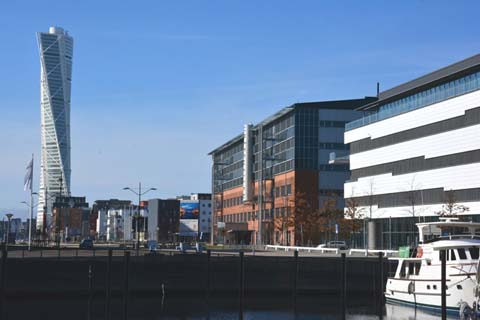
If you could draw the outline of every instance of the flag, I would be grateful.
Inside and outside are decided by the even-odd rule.
[[[32,190],[33,171],[33,156],[31,160],[29,163],[26,168],[26,172],[24,180],[24,190]]]

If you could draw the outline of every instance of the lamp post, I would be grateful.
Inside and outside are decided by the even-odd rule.
[[[36,204],[33,203],[33,195],[38,195],[38,193],[36,192],[31,192],[30,197],[30,203],[28,203],[25,201],[20,202],[28,206],[30,210],[30,216],[28,230],[28,251],[31,251],[31,245],[32,233],[32,229],[33,211],[34,207],[38,206],[38,203]]]
[[[11,213],[7,213],[6,216],[8,220],[7,231],[6,244],[6,248],[8,248],[9,238],[11,223],[11,219],[13,216],[13,214]]]
[[[212,212],[210,228],[210,239],[211,245],[215,245],[215,226],[217,223],[216,207],[215,190],[215,184],[217,180],[221,182],[220,194],[221,192],[221,199],[223,199],[223,181],[225,180],[223,176],[217,176],[215,172],[217,166],[224,166],[230,164],[226,162],[215,161],[212,154],[213,159],[211,177],[211,186],[212,190],[211,197],[211,204]],[[219,203],[222,207],[222,213],[223,211],[223,203]],[[217,231],[218,233],[218,226]]]
[[[138,196],[138,210],[137,214],[134,215],[136,221],[135,222],[136,243],[136,249],[138,252],[139,248],[139,233],[138,222],[140,214],[141,198],[144,195],[150,191],[158,190],[155,188],[150,188],[142,192],[142,187],[141,182],[139,182],[138,189],[133,189],[129,187],[124,187],[123,190],[128,190]]]

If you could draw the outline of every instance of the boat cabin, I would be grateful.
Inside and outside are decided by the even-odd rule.
[[[469,222],[461,221],[457,218],[440,218],[440,221],[436,222],[422,223],[418,223],[417,225],[419,233],[419,243],[422,244],[442,240],[465,239],[480,239],[480,223]]]

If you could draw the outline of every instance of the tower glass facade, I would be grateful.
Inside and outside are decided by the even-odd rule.
[[[70,195],[70,176],[71,172],[70,161],[70,105],[73,47],[73,39],[61,27],[51,27],[48,32],[36,33],[39,47],[41,71],[41,163],[39,200],[37,216],[37,228],[41,229],[45,222],[44,215],[53,202],[53,196],[62,195],[66,196]]]

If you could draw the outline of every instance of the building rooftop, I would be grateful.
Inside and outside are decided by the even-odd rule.
[[[314,108],[323,109],[346,110],[354,110],[358,109],[362,106],[373,102],[378,99],[375,97],[364,97],[366,98],[343,100],[322,101],[318,102],[305,102],[292,104],[291,106],[285,107],[281,109],[277,112],[255,125],[254,125],[253,129],[256,129],[260,125],[264,126],[278,119],[292,111],[297,108]],[[243,133],[236,136],[217,148],[208,153],[209,156],[216,152],[224,149],[243,139]]]
[[[478,54],[427,74],[379,93],[379,100],[360,107],[363,110],[371,109],[379,105],[403,96],[409,95],[417,91],[420,91],[427,87],[459,77],[463,74],[470,72],[474,69],[480,69],[480,54]]]

